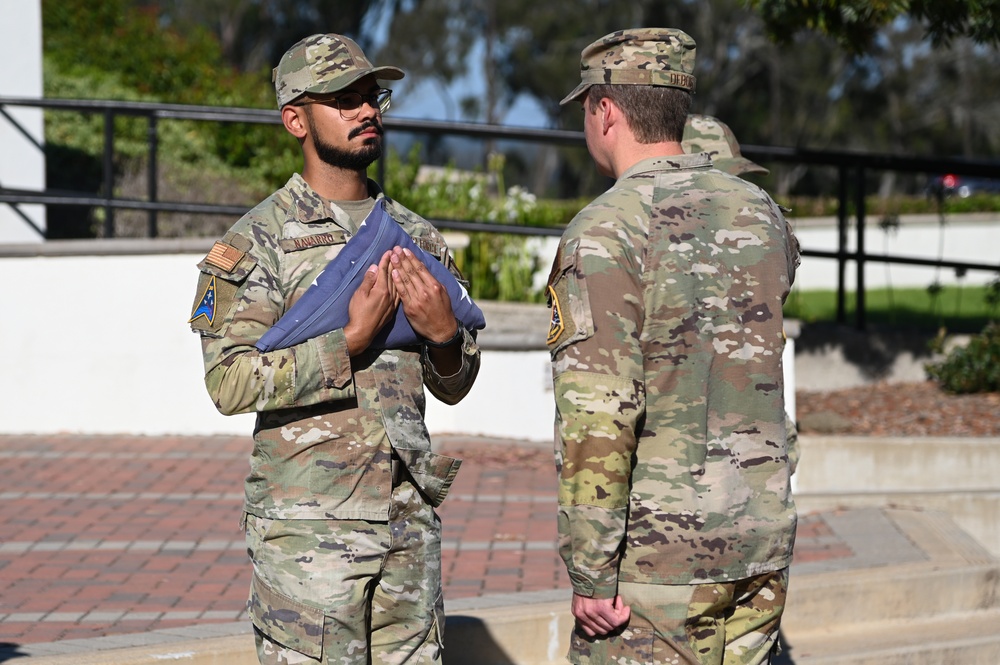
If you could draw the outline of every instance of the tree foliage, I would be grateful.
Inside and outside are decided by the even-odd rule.
[[[545,111],[550,125],[580,129],[582,121],[576,106],[560,107],[557,102],[578,81],[580,51],[591,41],[617,28],[651,25],[679,27],[692,34],[698,45],[694,110],[724,118],[743,143],[925,155],[991,156],[1000,152],[1000,128],[993,120],[1000,112],[997,33],[991,8],[998,0],[941,3],[888,0],[807,3],[775,0],[720,0],[668,3],[651,0],[583,0],[540,4],[526,0],[498,3],[481,0],[410,0],[389,18],[389,39],[378,56],[382,61],[403,63],[415,82],[435,77],[440,87],[476,71],[486,81],[487,94],[460,101],[470,119],[518,123],[504,115],[520,94],[532,97]],[[797,186],[821,187],[824,180],[800,167],[777,167],[767,184],[782,194]],[[585,156],[566,156],[565,186],[586,181],[592,170]]]
[[[151,7],[139,7],[131,0],[44,0],[42,5],[45,96],[54,98],[141,101],[247,107],[274,107],[274,95],[267,71],[241,73],[224,62],[217,38],[211,31],[197,27],[182,32],[163,25],[158,14]],[[182,200],[195,196],[201,201],[232,202],[232,191],[251,200],[283,180],[299,163],[298,147],[276,126],[205,123],[162,119],[158,127],[161,197]],[[51,110],[46,112],[47,183],[53,188],[95,192],[102,186],[100,160],[104,140],[103,119],[95,114]],[[115,119],[114,169],[116,191],[143,171],[148,156],[147,125],[143,118],[121,116]],[[89,209],[60,206],[49,212],[49,237],[73,237],[93,235],[97,219]],[[174,182],[189,173],[201,173],[201,181],[217,183],[201,192]],[[130,193],[141,197],[145,191]]]
[[[279,2],[275,0],[135,0],[155,13],[163,24],[181,32],[206,29],[216,35],[224,62],[243,72],[271,69],[287,48],[303,37],[320,32],[346,34],[356,38],[363,48],[370,46],[368,39],[370,32],[362,29],[364,20],[378,11],[391,11],[396,0],[297,0],[293,2]]]
[[[799,0],[747,0],[747,5],[759,13],[767,25],[769,35],[779,43],[788,43],[803,30],[813,31],[832,38],[846,50],[859,55],[866,53],[871,47],[878,33],[898,19],[909,19],[920,24],[935,46],[946,46],[961,37],[967,37],[978,43],[995,46],[1000,45],[1000,0],[821,0],[814,2],[803,2]]]
[[[1000,0],[940,2],[889,0],[804,3],[791,0],[713,0],[664,3],[659,0],[557,0],[547,3],[522,0],[366,0],[354,3],[308,0],[291,4],[263,0],[43,0],[48,96],[98,96],[94,91],[116,90],[115,97],[213,105],[274,107],[270,69],[285,48],[300,37],[318,31],[336,31],[355,36],[375,62],[401,65],[408,73],[396,95],[402,101],[415,84],[434,82],[432,94],[454,95],[465,119],[527,125],[508,113],[520,96],[531,98],[543,109],[548,125],[579,130],[583,121],[576,104],[561,108],[557,102],[579,81],[579,53],[589,42],[613,30],[639,26],[677,26],[692,34],[698,45],[694,110],[723,118],[744,144],[932,155],[992,156],[1000,153],[1000,63],[993,9]],[[295,144],[270,127],[220,126],[188,143],[183,159],[197,151],[273,182],[297,165]],[[527,183],[539,195],[577,196],[602,185],[584,150],[542,148],[530,156],[509,155],[507,169],[521,168],[516,182]],[[780,195],[800,191],[827,193],[833,179],[802,167],[774,165],[765,185]],[[466,76],[484,84],[474,95],[455,85]],[[895,185],[883,178],[886,191]]]

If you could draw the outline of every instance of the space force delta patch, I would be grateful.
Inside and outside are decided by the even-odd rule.
[[[216,307],[216,280],[215,276],[206,276],[207,282],[201,297],[188,323],[195,323],[198,319],[203,317],[209,326],[213,325],[215,321]]]

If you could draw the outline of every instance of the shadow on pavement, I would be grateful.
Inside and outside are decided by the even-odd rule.
[[[0,642],[0,663],[20,657],[25,657],[29,655],[21,651],[21,645],[7,642]]]
[[[469,616],[448,616],[445,634],[445,647],[442,660],[443,665],[516,665],[516,661],[499,645],[490,633],[489,627],[481,618]]]
[[[794,650],[786,641],[783,633],[779,630],[778,640],[780,647],[780,654],[771,660],[770,665],[795,665],[793,653]]]

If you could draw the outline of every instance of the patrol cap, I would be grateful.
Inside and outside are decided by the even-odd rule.
[[[681,143],[685,153],[694,154],[704,152],[709,154],[716,168],[736,176],[754,173],[765,174],[770,173],[767,169],[742,156],[739,145],[732,131],[726,124],[714,117],[696,114],[690,114],[687,118]]]
[[[404,78],[404,72],[396,67],[388,66],[376,67],[370,62],[356,42],[345,36],[334,34],[315,34],[301,40],[287,50],[272,73],[279,109],[307,93],[323,94],[337,92],[369,74],[376,74],[379,79],[398,80]]]
[[[612,32],[589,45],[581,52],[581,83],[559,103],[563,105],[580,97],[594,84],[619,84],[648,85],[678,88],[693,93],[695,86],[694,70],[696,46],[694,40],[681,30],[669,28],[641,28]]]

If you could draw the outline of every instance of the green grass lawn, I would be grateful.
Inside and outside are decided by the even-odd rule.
[[[1000,319],[1000,305],[996,302],[1000,289],[995,286],[945,286],[935,294],[924,288],[866,290],[865,307],[867,323],[881,325],[923,329],[934,331],[944,327],[949,333],[979,333],[989,321]],[[836,291],[801,291],[794,288],[785,303],[784,317],[798,319],[805,323],[816,322],[834,322],[837,318],[837,304]],[[853,325],[856,320],[856,293],[848,292],[845,299],[846,325]]]

